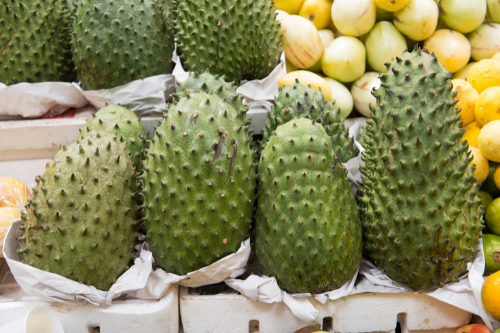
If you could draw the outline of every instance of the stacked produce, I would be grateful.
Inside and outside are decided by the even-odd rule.
[[[367,117],[371,114],[368,105],[375,102],[366,86],[374,87],[381,84],[376,75],[386,71],[385,63],[393,61],[405,50],[411,50],[417,45],[428,50],[436,55],[439,62],[456,75],[454,78],[465,78],[474,61],[492,58],[495,53],[500,52],[500,7],[497,2],[490,0],[355,0],[298,0],[291,3],[284,1],[275,2],[275,6],[282,11],[278,18],[281,24],[280,32],[283,36],[283,45],[287,61],[288,81],[296,77],[304,84],[309,84],[304,73],[309,72],[307,78],[321,86],[330,84],[332,92],[321,89],[328,100],[347,101],[342,113],[345,118],[353,109],[353,104],[358,112]],[[346,96],[345,89],[350,89],[351,96]]]
[[[256,219],[256,256],[264,275],[276,277],[281,288],[293,293],[321,293],[339,288],[351,279],[359,266],[362,248],[361,231],[358,215],[358,209],[344,168],[331,148],[331,140],[320,123],[305,119],[295,119],[278,127],[263,150],[259,166],[259,201]]]

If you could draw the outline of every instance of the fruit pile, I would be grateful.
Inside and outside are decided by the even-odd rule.
[[[92,90],[113,88],[135,80],[155,75],[172,73],[174,65],[171,61],[174,49],[174,38],[177,43],[177,50],[185,69],[191,72],[202,72],[208,69],[214,74],[225,74],[228,80],[233,81],[260,79],[266,77],[280,61],[281,44],[275,10],[271,0],[239,1],[230,6],[224,0],[204,1],[199,2],[176,0],[145,0],[139,1],[127,0],[113,1],[89,0],[73,5],[72,1],[62,0],[42,0],[38,1],[8,0],[0,3],[0,43],[2,47],[0,54],[0,82],[9,85],[24,82],[66,81],[79,80],[84,88]]]
[[[405,50],[411,50],[416,46],[424,48],[435,54],[439,62],[457,78],[464,79],[472,66],[483,59],[490,59],[496,53],[500,52],[500,4],[494,0],[298,0],[278,0],[273,3],[280,11],[278,15],[289,75],[283,79],[283,84],[290,85],[295,78],[320,88],[329,102],[335,100],[341,111],[342,118],[346,118],[354,108],[361,114],[368,117],[371,112],[368,105],[376,103],[370,93],[372,88],[381,86],[377,75],[386,71],[385,63],[394,61]]]

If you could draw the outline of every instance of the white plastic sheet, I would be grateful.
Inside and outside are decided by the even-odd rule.
[[[6,236],[3,252],[10,269],[17,282],[26,293],[36,296],[45,301],[77,304],[83,300],[96,305],[107,307],[111,305],[112,300],[124,294],[129,298],[154,299],[160,299],[166,292],[172,283],[177,283],[187,286],[194,287],[222,282],[225,278],[234,278],[244,273],[250,252],[250,239],[242,243],[240,249],[236,252],[208,266],[184,276],[180,276],[157,269],[153,272],[153,256],[151,252],[142,249],[139,258],[135,259],[134,264],[122,275],[118,279],[108,292],[99,290],[91,286],[84,285],[59,275],[40,270],[20,262],[20,256],[14,252],[21,246],[17,239],[23,232],[19,230],[20,220],[13,223]]]

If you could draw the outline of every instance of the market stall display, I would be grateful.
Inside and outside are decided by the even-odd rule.
[[[71,315],[56,314],[65,330],[130,331],[161,312],[169,315],[156,331],[177,332],[178,303],[185,332],[223,331],[240,332],[275,331],[292,332],[311,325],[324,332],[393,331],[397,322],[401,331],[449,329],[473,333],[491,332],[500,326],[500,108],[500,8],[494,0],[236,0],[85,1],[73,4],[60,0],[31,3],[9,0],[0,6],[0,114],[25,117],[54,116],[71,107],[94,106],[82,120],[57,134],[47,119],[47,129],[23,129],[23,119],[0,127],[0,138],[14,141],[0,145],[11,156],[0,156],[0,161],[30,158],[19,162],[35,165],[42,155],[48,165],[40,167],[33,192],[18,180],[0,177],[0,242],[7,265],[0,271],[0,324],[8,322],[2,313],[21,318],[29,307],[50,306],[56,301],[71,307],[79,325],[68,322]],[[151,309],[133,317],[123,306],[136,301]],[[100,323],[79,319],[91,306]],[[6,280],[18,296],[1,292]],[[29,130],[41,135],[23,140],[18,138]],[[145,121],[141,116],[154,112],[156,117]]]

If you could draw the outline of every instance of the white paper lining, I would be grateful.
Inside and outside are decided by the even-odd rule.
[[[12,224],[6,236],[3,251],[4,256],[11,271],[17,282],[26,293],[36,296],[45,301],[52,302],[60,302],[70,304],[79,304],[82,300],[93,304],[109,308],[113,299],[125,294],[129,298],[152,299],[159,299],[164,295],[172,283],[178,283],[185,286],[194,287],[218,283],[227,278],[234,278],[244,273],[250,252],[250,239],[244,241],[237,252],[219,260],[211,265],[190,273],[184,276],[180,276],[157,269],[153,272],[153,257],[151,252],[141,249],[140,257],[135,259],[134,264],[122,275],[117,279],[108,292],[102,291],[90,286],[84,285],[59,275],[40,270],[20,262],[20,256],[14,252],[21,246],[17,239],[24,233],[18,229],[22,221],[18,220]]]

